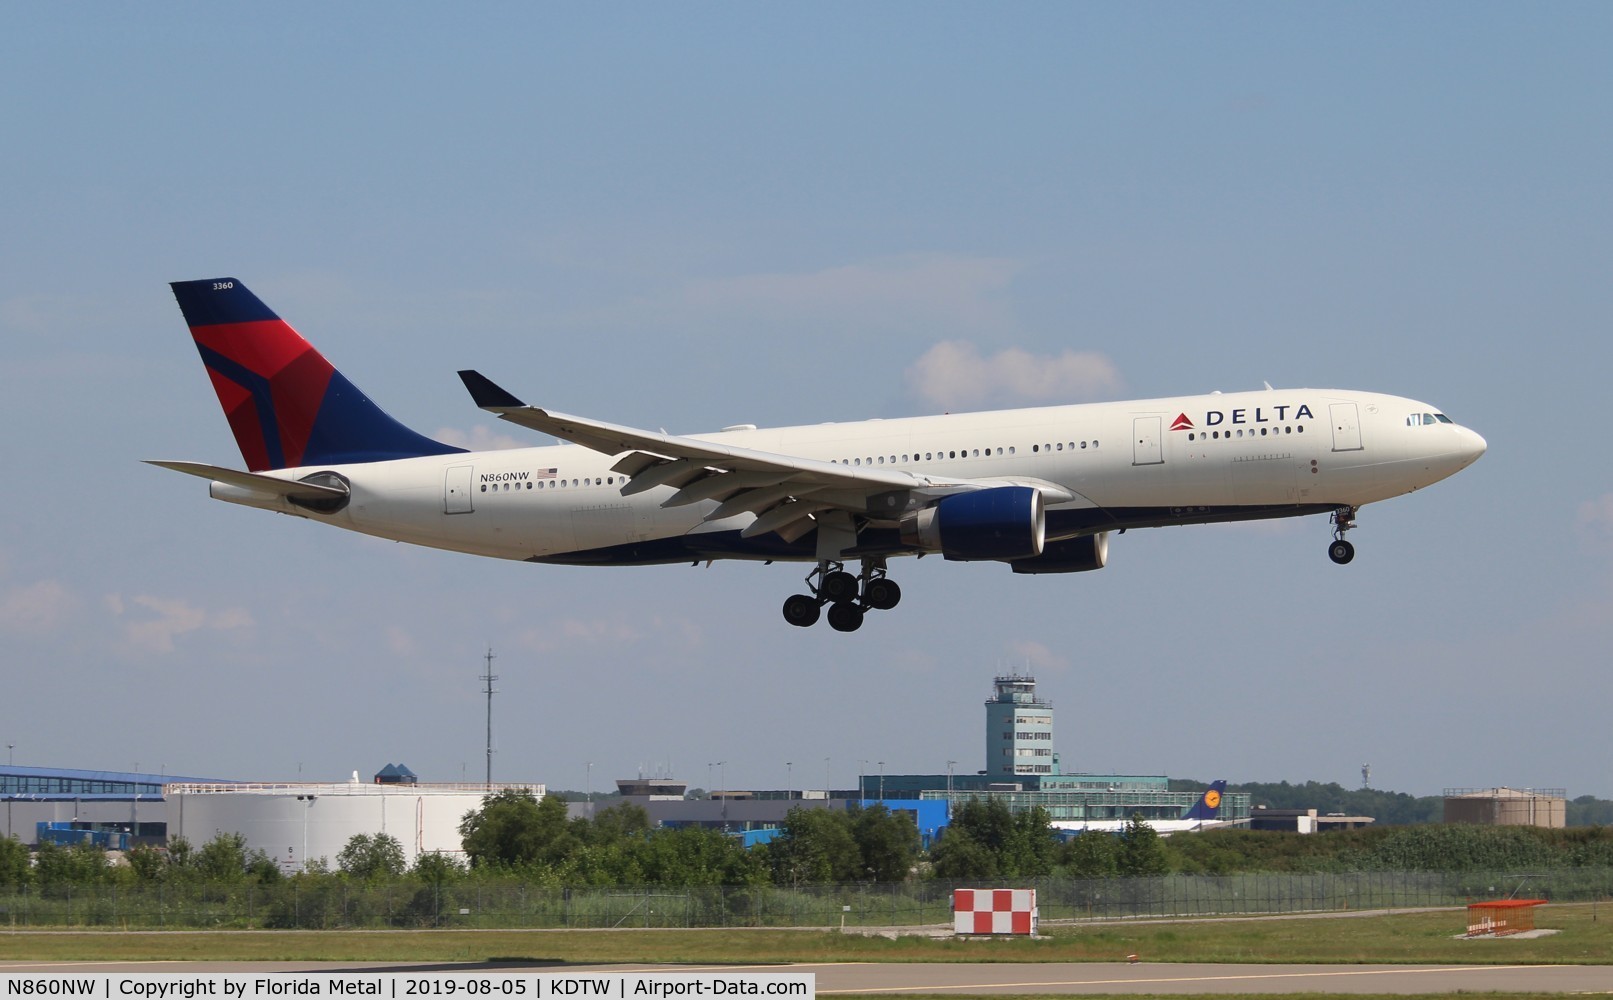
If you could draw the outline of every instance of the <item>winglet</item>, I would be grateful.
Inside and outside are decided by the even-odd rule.
[[[462,370],[457,373],[479,408],[490,410],[525,407],[525,403],[475,370]]]

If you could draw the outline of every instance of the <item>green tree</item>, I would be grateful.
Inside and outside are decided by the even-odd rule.
[[[893,812],[880,803],[868,808],[850,809],[850,826],[861,860],[861,877],[874,882],[897,882],[906,880],[920,852],[921,839],[912,813],[904,810]]]
[[[31,879],[31,871],[30,855],[27,846],[13,835],[0,840],[0,888],[19,888],[27,884]]]
[[[932,873],[937,878],[950,881],[976,880],[994,878],[999,874],[998,855],[988,846],[978,841],[968,828],[949,824],[941,838],[931,849]]]
[[[766,882],[767,869],[758,855],[746,850],[737,839],[714,829],[698,827],[684,827],[675,829],[655,831],[648,839],[635,844],[634,856],[649,884],[671,886],[743,886]]]
[[[125,858],[138,881],[146,883],[160,882],[164,879],[169,863],[165,854],[152,846],[142,844],[134,846],[125,854]]]
[[[247,839],[240,833],[227,833],[220,831],[195,853],[195,868],[203,880],[214,882],[229,882],[244,879],[248,868]]]
[[[1001,799],[993,798],[985,801],[972,800],[963,804],[952,817],[947,830],[932,852],[936,876],[949,879],[967,879],[1001,877],[1032,878],[1051,874],[1058,846],[1047,812],[1039,807],[1013,814]]]
[[[1565,820],[1568,827],[1589,826],[1606,826],[1613,825],[1613,800],[1599,799],[1591,795],[1584,795],[1567,802]]]
[[[452,856],[438,852],[422,852],[417,858],[411,871],[414,876],[429,884],[440,885],[455,881],[464,876],[465,868],[462,862]]]
[[[1038,806],[1015,814],[1008,841],[1000,850],[1002,873],[1006,876],[1022,878],[1036,878],[1048,876],[1052,873],[1058,850],[1057,836],[1052,829],[1050,816],[1044,808]]]
[[[622,803],[600,811],[590,820],[575,821],[582,828],[578,838],[586,842],[607,844],[630,838],[644,838],[653,829],[648,813],[642,806],[634,803]]]
[[[107,877],[109,871],[104,850],[88,841],[80,841],[66,847],[50,841],[41,841],[35,860],[35,875],[40,885],[48,889],[77,885],[86,885],[101,881]]]
[[[1134,814],[1126,828],[1120,835],[1117,862],[1118,873],[1124,877],[1132,877],[1162,875],[1169,871],[1168,857],[1163,842],[1158,833],[1140,814]]]
[[[861,855],[847,813],[839,810],[795,807],[787,813],[780,832],[768,845],[766,856],[775,883],[781,885],[824,884],[856,881],[862,877]]]
[[[403,845],[394,837],[385,833],[372,835],[354,834],[337,855],[337,864],[340,871],[353,878],[370,879],[400,876],[406,867]]]
[[[526,789],[506,789],[484,797],[482,808],[466,814],[460,825],[464,849],[473,867],[501,866],[510,867],[530,866],[563,859],[579,842],[568,830],[566,802],[555,796],[547,796],[540,802]]]
[[[1112,878],[1118,874],[1119,839],[1106,831],[1086,830],[1073,837],[1064,844],[1060,853],[1059,866],[1067,877],[1079,879],[1099,879]]]
[[[285,876],[278,863],[262,849],[258,848],[249,851],[245,859],[246,873],[248,877],[260,884],[266,885],[280,882]]]

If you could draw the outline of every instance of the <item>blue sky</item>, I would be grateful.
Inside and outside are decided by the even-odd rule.
[[[0,219],[0,401],[14,486],[0,549],[0,737],[23,763],[279,779],[366,774],[400,759],[429,781],[476,777],[483,765],[482,651],[496,651],[495,776],[576,788],[645,770],[704,784],[719,760],[732,786],[851,784],[863,759],[897,772],[983,767],[983,702],[997,671],[1033,671],[1058,710],[1056,743],[1066,769],[1355,784],[1370,761],[1375,786],[1432,795],[1445,786],[1535,785],[1613,798],[1608,657],[1613,626],[1613,487],[1600,442],[1613,316],[1613,10],[1599,4],[1122,5],[295,5],[9,5],[0,10]],[[1429,401],[1486,436],[1491,451],[1476,467],[1423,493],[1363,510],[1353,565],[1328,563],[1326,520],[1133,532],[1115,540],[1101,573],[1021,579],[994,565],[900,564],[904,604],[852,636],[786,627],[777,610],[807,567],[732,564],[616,570],[529,567],[409,548],[209,501],[202,485],[138,463],[145,458],[239,461],[166,282],[239,276],[394,415],[424,432],[470,443],[540,442],[475,410],[453,372],[475,366],[526,398],[566,411],[673,432],[1279,385],[1381,390]]]

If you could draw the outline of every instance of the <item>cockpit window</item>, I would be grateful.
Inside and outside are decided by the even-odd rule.
[[[1407,426],[1431,426],[1437,423],[1455,424],[1450,418],[1441,413],[1425,413],[1414,413],[1408,416],[1406,420]]]

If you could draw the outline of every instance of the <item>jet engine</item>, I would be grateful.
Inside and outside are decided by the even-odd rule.
[[[1036,557],[1011,561],[1011,568],[1015,574],[1038,574],[1079,572],[1100,569],[1106,565],[1108,532],[1101,532],[1097,534],[1055,541],[1046,545],[1041,554]]]
[[[1005,486],[949,496],[901,521],[901,538],[905,544],[940,553],[948,560],[1032,560],[1044,551],[1045,523],[1041,494],[1031,487]]]

